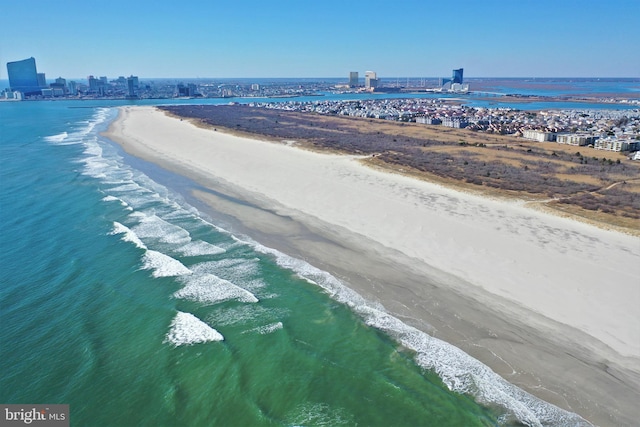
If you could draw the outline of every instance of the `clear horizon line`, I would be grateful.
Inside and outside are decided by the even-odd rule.
[[[206,76],[202,77],[200,76],[190,77],[186,76],[176,77],[156,77],[138,76],[139,78],[156,79],[178,79],[182,78],[189,79],[268,79],[330,79],[344,79],[348,80],[348,76],[263,76]],[[552,78],[557,79],[588,78],[611,79],[640,79],[640,75],[636,76],[465,76],[464,79],[478,79],[482,78],[489,79],[546,79]],[[413,78],[418,79],[422,78],[429,79],[433,79],[446,78],[442,76],[419,76],[403,75],[401,76],[378,76],[379,79]],[[360,78],[364,78],[363,74]]]
[[[208,76],[202,77],[198,76],[192,77],[187,76],[175,77],[158,77],[136,76],[140,79],[155,80],[171,80],[188,79],[213,80],[220,79],[224,80],[235,79],[257,79],[261,80],[272,79],[298,79],[317,80],[330,79],[334,80],[338,79],[349,80],[349,76],[324,76],[320,77],[298,76],[274,76],[264,77],[250,76],[214,77]],[[640,80],[640,76],[466,76],[464,80],[479,79],[636,79]],[[381,80],[402,79],[433,79],[448,78],[443,76],[408,76],[397,76],[377,77]],[[72,77],[64,79],[68,80],[86,80],[88,77]],[[0,80],[5,81],[9,81],[8,77],[2,77]],[[47,77],[47,80],[55,80],[56,77]],[[358,78],[364,79],[364,74]],[[115,76],[110,79],[115,79]]]

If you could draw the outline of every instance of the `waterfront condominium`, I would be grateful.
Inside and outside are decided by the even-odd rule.
[[[33,95],[41,93],[41,88],[38,81],[38,75],[36,67],[35,58],[32,57],[27,59],[7,63],[7,68],[10,86],[12,91],[17,91],[21,92],[25,95]]]

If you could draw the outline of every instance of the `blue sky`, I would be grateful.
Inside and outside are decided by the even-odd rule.
[[[387,0],[191,0],[175,1],[118,0],[112,1],[66,0],[5,0],[0,3],[1,22],[0,27],[0,79],[7,79],[6,62],[34,56],[40,72],[46,72],[47,77],[85,78],[89,74],[112,77],[131,74],[148,77],[342,77],[352,71],[375,70],[380,77],[428,77],[449,76],[453,68],[463,67],[467,77],[640,77],[640,0]]]

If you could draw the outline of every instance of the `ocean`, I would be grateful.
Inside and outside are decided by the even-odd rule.
[[[432,426],[587,425],[581,418],[540,401],[503,380],[479,362],[454,347],[407,326],[356,294],[329,273],[263,245],[249,236],[235,234],[188,202],[181,179],[124,154],[119,147],[100,135],[125,101],[0,102],[0,210],[2,267],[0,271],[0,403],[69,403],[73,426]]]

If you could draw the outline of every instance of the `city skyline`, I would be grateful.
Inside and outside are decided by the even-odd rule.
[[[459,1],[445,7],[441,2],[405,1],[392,4],[375,0],[342,2],[334,0],[313,3],[288,0],[265,2],[250,0],[212,4],[200,0],[178,5],[142,1],[129,3],[118,0],[96,8],[83,1],[67,0],[63,6],[36,1],[17,2],[1,7],[6,17],[30,16],[28,20],[7,19],[0,28],[0,39],[8,41],[0,49],[2,64],[37,57],[39,70],[46,72],[49,79],[60,76],[71,79],[99,74],[111,77],[133,74],[146,78],[204,78],[347,77],[350,71],[375,70],[380,77],[434,77],[448,74],[453,67],[464,67],[468,77],[640,77],[640,57],[633,53],[640,43],[634,20],[640,13],[640,2],[633,0],[616,0],[608,2],[567,0],[558,2],[548,0],[514,2],[491,0],[481,2]],[[0,80],[9,79],[4,65],[0,70]]]

